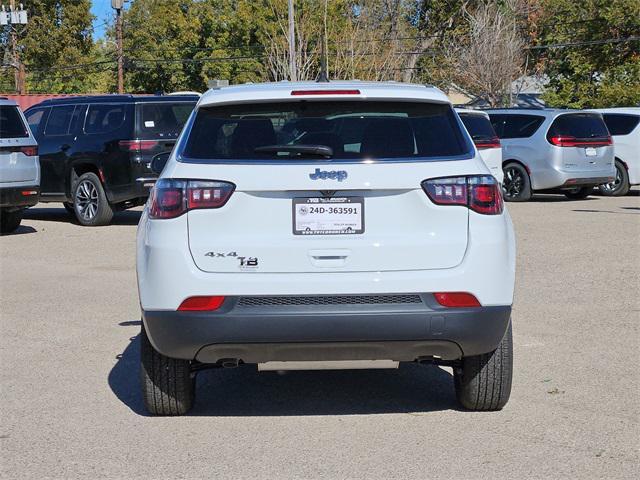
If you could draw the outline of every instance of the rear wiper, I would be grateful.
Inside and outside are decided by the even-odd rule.
[[[259,153],[277,153],[281,152],[285,153],[289,153],[291,157],[303,155],[316,155],[328,158],[333,157],[333,150],[331,147],[324,145],[309,145],[301,144],[293,145],[285,144],[283,145],[270,145],[258,147],[254,149],[254,152]]]

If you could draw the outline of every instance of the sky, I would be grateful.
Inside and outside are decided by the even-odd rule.
[[[96,18],[94,22],[94,32],[95,38],[102,38],[104,35],[106,27],[105,22],[113,15],[113,11],[111,7],[111,0],[92,0],[92,6],[91,11]]]

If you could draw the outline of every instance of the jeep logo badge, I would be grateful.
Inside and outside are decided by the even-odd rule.
[[[322,171],[318,168],[316,168],[314,173],[309,174],[310,179],[315,180],[323,180],[330,179],[337,180],[341,182],[346,179],[348,175],[346,171]]]

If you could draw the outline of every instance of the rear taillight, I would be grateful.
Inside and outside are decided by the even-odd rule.
[[[494,148],[501,148],[501,144],[499,139],[497,136],[490,139],[482,140],[474,140],[475,145],[478,150]]]
[[[0,147],[0,151],[10,153],[21,153],[27,156],[38,156],[38,146],[11,146],[9,147]]]
[[[463,292],[441,292],[433,294],[437,302],[442,306],[452,308],[467,308],[480,307],[481,305],[475,296],[469,293]]]
[[[38,154],[38,147],[36,146],[28,146],[26,147],[20,147],[19,150],[22,153],[27,156],[37,156]]]
[[[560,135],[555,136],[549,136],[547,139],[552,145],[560,147],[595,147],[608,146],[613,144],[611,136],[606,137],[588,138],[577,138],[572,136]]]
[[[184,300],[178,308],[178,311],[209,311],[216,310],[221,307],[224,302],[225,298],[224,296],[193,296],[195,297],[190,297]]]
[[[119,147],[124,151],[137,152],[147,151],[155,149],[159,145],[159,141],[147,140],[122,140],[118,142]]]
[[[504,208],[501,188],[493,176],[469,176],[467,177],[454,177],[430,179],[422,182],[422,186],[432,202],[438,205],[454,205],[465,206],[480,214],[493,215],[501,214]]]
[[[167,219],[177,217],[190,210],[199,209],[209,209],[220,208],[227,202],[235,187],[232,183],[215,181],[199,180],[160,179],[156,182],[151,194],[149,212],[150,219]]]

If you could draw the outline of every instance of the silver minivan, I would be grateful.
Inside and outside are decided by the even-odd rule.
[[[492,124],[501,142],[503,153],[503,164],[504,178],[503,187],[505,199],[509,201],[528,201],[535,191],[545,192],[560,190],[570,199],[583,199],[592,193],[595,186],[613,181],[615,177],[614,156],[612,139],[600,113],[561,109],[531,109],[515,108],[488,110]]]
[[[0,97],[0,230],[1,234],[13,232],[20,226],[23,210],[38,203],[40,190],[40,169],[37,143],[28,125],[24,116],[15,102]]]

